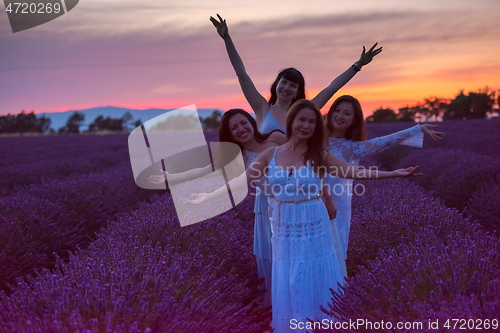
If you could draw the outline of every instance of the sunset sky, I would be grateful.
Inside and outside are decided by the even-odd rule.
[[[55,20],[35,28],[13,34],[3,4],[0,13],[0,115],[22,111],[49,112],[84,109],[101,106],[115,106],[139,109],[154,108],[176,108],[194,104],[199,108],[227,109],[238,106],[249,110],[225,51],[224,44],[209,20],[209,16],[219,13],[227,20],[230,33],[250,75],[260,92],[267,98],[270,86],[280,68],[295,67],[305,75],[308,97],[312,97],[359,58],[363,45],[368,47],[378,41],[384,50],[336,95],[351,94],[359,99],[367,117],[379,106],[397,108],[414,104],[430,96],[452,98],[463,88],[466,92],[487,86],[498,90],[500,85],[500,0],[424,0],[412,1],[390,0],[357,0],[345,1],[323,0],[268,0],[240,1],[230,0],[197,1],[82,0],[73,10]]]

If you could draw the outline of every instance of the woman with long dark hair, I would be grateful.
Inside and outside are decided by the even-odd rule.
[[[285,120],[288,110],[295,101],[306,98],[305,93],[305,81],[303,76],[296,68],[287,68],[281,71],[271,85],[271,96],[268,101],[260,94],[246,70],[242,60],[237,51],[229,34],[226,22],[221,16],[217,14],[218,19],[210,17],[211,21],[216,28],[219,35],[224,41],[229,58],[238,78],[240,85],[245,97],[255,114],[258,127],[261,133],[268,133],[275,129],[279,129],[285,132]],[[374,56],[381,52],[382,48],[375,49],[376,43],[367,52],[363,46],[363,51],[358,61],[357,61],[343,73],[334,80],[316,96],[312,100],[320,110],[326,104],[328,100],[358,72],[365,65],[371,62]]]
[[[343,95],[335,100],[326,116],[326,130],[328,137],[327,147],[328,151],[349,164],[357,167],[361,158],[381,152],[387,148],[398,144],[415,147],[422,147],[424,133],[428,135],[435,140],[441,140],[445,134],[434,130],[437,125],[423,124],[418,124],[408,129],[384,136],[365,141],[365,123],[361,105],[357,99],[349,95]],[[348,239],[350,227],[353,180],[340,178],[327,175],[325,179],[326,186],[337,206],[337,214],[335,219],[331,221],[333,230],[337,230],[339,238],[335,245],[342,249],[340,258],[343,275],[347,276],[345,261],[347,255]]]
[[[223,113],[218,130],[219,142],[224,142],[233,143],[239,146],[242,152],[246,168],[255,161],[261,152],[270,147],[274,147],[285,142],[285,136],[280,130],[275,130],[270,133],[262,134],[258,131],[255,119],[247,112],[241,109],[231,109]],[[256,257],[257,267],[257,271],[259,278],[264,278],[264,282],[263,289],[266,289],[262,296],[261,303],[264,307],[270,305],[271,301],[271,272],[272,266],[271,233],[268,211],[267,197],[261,188],[254,184],[256,188],[254,210],[255,215],[254,230],[254,241],[253,252]],[[169,180],[176,182],[185,181],[201,177],[212,172],[212,165],[207,165],[206,167],[193,169],[177,174],[169,174]],[[233,156],[225,156],[231,154],[219,148],[214,155],[214,163],[219,168],[223,167],[235,157]],[[150,176],[150,181],[157,184],[164,182],[166,175]]]
[[[272,295],[273,313],[272,326],[276,332],[303,332],[303,328],[309,319],[316,321],[330,318],[321,311],[321,306],[325,307],[331,298],[330,289],[338,289],[338,283],[342,283],[343,277],[333,241],[329,217],[325,206],[321,199],[321,178],[327,173],[352,179],[376,179],[416,175],[418,167],[386,172],[353,167],[325,150],[324,129],[321,113],[313,102],[306,100],[299,100],[291,108],[286,118],[287,142],[283,145],[265,150],[259,156],[241,176],[227,184],[234,190],[266,175],[276,198],[276,202],[271,220],[273,261],[272,270]],[[226,193],[226,186],[209,193],[194,194],[185,203],[200,204]]]

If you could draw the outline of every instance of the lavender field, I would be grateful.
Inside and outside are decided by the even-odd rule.
[[[250,196],[234,209],[204,222],[181,228],[168,192],[140,189],[134,183],[128,155],[126,135],[90,136],[69,136],[0,138],[0,268],[0,332],[263,332],[269,329],[271,310],[259,306],[257,299],[261,293],[253,253],[253,200]],[[429,320],[442,323],[451,318],[500,320],[500,120],[443,122],[438,129],[447,133],[444,142],[432,142],[426,137],[422,149],[395,146],[363,162],[386,169],[421,164],[423,175],[418,178],[359,182],[367,188],[364,196],[354,196],[348,259],[349,278],[343,292],[332,294],[332,302],[325,310],[334,318],[343,321],[362,319],[378,322],[424,322],[423,331],[465,331],[450,329],[427,330]],[[410,127],[410,123],[368,125],[368,137],[379,136]],[[491,325],[481,331],[494,331]],[[207,136],[215,141],[213,132]]]

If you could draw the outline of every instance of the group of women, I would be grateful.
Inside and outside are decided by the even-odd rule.
[[[442,139],[444,134],[434,131],[434,125],[422,124],[388,136],[365,141],[363,113],[358,100],[351,96],[341,96],[332,104],[324,122],[320,110],[333,95],[382,50],[375,45],[367,51],[364,47],[360,58],[310,101],[305,99],[305,82],[301,73],[292,67],[282,70],[271,86],[271,96],[268,101],[258,92],[246,70],[229,34],[226,22],[219,16],[210,19],[225,42],[226,49],[242,90],[255,115],[255,119],[244,110],[234,109],[224,112],[219,129],[219,141],[231,142],[240,146],[247,169],[242,176],[232,180],[229,185],[234,188],[258,181],[255,203],[254,251],[259,277],[263,278],[266,291],[261,301],[263,305],[272,305],[272,326],[275,332],[294,332],[290,321],[306,323],[308,318],[319,321],[328,317],[319,309],[331,300],[330,288],[337,289],[347,275],[345,263],[350,221],[352,179],[376,179],[417,175],[418,166],[388,172],[358,168],[360,158],[380,151],[391,145],[400,144],[421,147],[424,132],[436,139]],[[193,194],[186,202],[192,204],[202,204],[226,192],[225,187],[210,193]],[[201,174],[211,172],[209,166],[178,175],[179,180],[197,177]],[[163,181],[165,176],[151,176],[151,182]]]

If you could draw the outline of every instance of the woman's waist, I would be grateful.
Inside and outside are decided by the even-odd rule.
[[[320,200],[322,196],[318,193],[302,193],[304,194],[296,193],[289,193],[283,192],[281,193],[275,193],[274,200],[275,198],[276,203],[280,204],[289,203],[293,203],[298,204],[308,202],[315,200]]]
[[[273,194],[267,193],[269,196],[273,196],[277,198],[283,198],[280,200],[288,200],[288,198],[294,199],[296,198],[301,199],[308,198],[319,195],[322,189],[322,185],[320,181],[316,182],[306,183],[294,183],[290,182],[286,183],[271,183],[271,186],[265,189]]]

